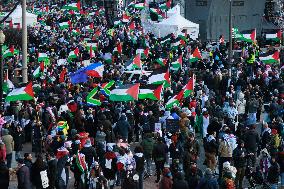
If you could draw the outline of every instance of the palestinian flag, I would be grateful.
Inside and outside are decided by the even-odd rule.
[[[168,101],[165,106],[166,108],[166,109],[170,110],[174,105],[179,106],[180,106],[180,102],[183,97],[184,90],[181,90],[178,94],[174,96],[170,99]]]
[[[72,35],[77,36],[81,34],[80,30],[78,29],[80,28],[77,28],[72,30]]]
[[[184,98],[186,98],[194,91],[195,81],[195,75],[192,76],[194,77],[191,77],[188,83],[186,83],[188,84],[184,86],[183,90],[184,94],[183,93]]]
[[[68,134],[69,126],[67,122],[68,121],[59,121],[57,124],[57,131],[62,131],[65,136]]]
[[[134,8],[141,10],[145,8],[145,3],[136,3],[134,6]]]
[[[85,29],[89,31],[89,32],[93,32],[94,30],[94,24],[92,22],[91,24],[86,26]]]
[[[160,9],[158,8],[150,8],[150,13],[155,14],[157,16],[161,15],[160,14]]]
[[[136,84],[132,84],[124,85],[121,87],[115,89],[110,92],[109,100],[112,101],[131,101],[136,100],[138,99],[139,89],[140,84],[138,83]]]
[[[131,22],[128,27],[129,27],[130,30],[135,30],[135,26],[136,27],[134,22]]]
[[[240,41],[250,42],[252,42],[250,43],[255,42],[256,38],[256,29],[249,30],[245,30],[241,32],[237,31],[239,30],[235,28],[233,28],[233,37]]]
[[[159,8],[165,10],[170,9],[171,8],[172,0],[167,0],[167,1],[159,5]]]
[[[185,41],[179,37],[175,39],[175,40],[171,45],[171,46],[173,50],[177,50],[180,45],[184,45],[185,43]]]
[[[261,61],[265,64],[281,63],[280,62],[280,54],[278,50],[277,50],[273,52],[268,52],[260,55],[259,57],[260,61]]]
[[[164,68],[154,70],[151,74],[148,79],[148,84],[162,85],[163,83],[166,86],[170,85],[170,77],[169,70],[167,68],[163,67]]]
[[[113,53],[116,54],[122,54],[122,43],[119,42],[115,48],[114,47]]]
[[[98,91],[98,87],[95,88],[87,95],[86,100],[87,104],[93,106],[99,106],[101,105],[101,101],[98,99],[96,99],[94,98]]]
[[[196,48],[190,57],[190,62],[195,62],[199,60],[199,59],[203,59],[202,58],[201,54],[198,48]]]
[[[123,25],[123,22],[119,20],[114,22],[114,27],[118,28],[119,27]]]
[[[146,59],[148,56],[150,52],[149,53],[149,48],[148,47],[145,49],[138,49],[136,50],[136,54],[141,54],[141,59]]]
[[[92,46],[92,50],[95,51],[98,49],[98,44],[96,43],[87,43],[86,45],[86,49],[89,51],[91,48]]]
[[[87,165],[85,159],[84,160],[85,155],[78,152],[76,156],[76,164],[80,171],[83,173],[87,170]]]
[[[19,51],[14,49],[14,46],[11,46],[10,48],[5,51],[4,50],[3,57],[3,58],[12,57],[16,54],[20,53],[19,52]]]
[[[22,100],[24,101],[25,100],[33,100],[34,98],[34,94],[32,86],[32,82],[30,82],[26,87],[18,88],[15,89],[9,93],[5,100],[6,102]]]
[[[13,89],[14,89],[14,85],[13,84],[8,78],[8,74],[6,74],[3,85],[2,89],[5,94],[8,94],[12,88]]]
[[[61,8],[64,10],[69,10],[80,11],[81,9],[80,1],[76,3],[73,3],[66,5]]]
[[[111,82],[101,84],[100,88],[101,86],[101,89],[100,90],[102,94],[108,97],[110,96],[111,88],[114,87],[115,81],[113,80],[109,81]]]
[[[180,56],[171,63],[171,67],[175,70],[177,70],[181,68],[182,68],[182,64],[183,58],[181,54]]]
[[[278,42],[280,42],[282,37],[282,33],[281,30],[271,30],[265,34],[266,38],[266,40],[270,40]]]
[[[122,22],[127,23],[130,21],[131,16],[128,16],[125,11],[122,16]]]
[[[41,62],[39,66],[37,68],[33,73],[33,77],[36,78],[40,77],[43,73],[44,71],[44,62]]]
[[[168,59],[166,58],[159,58],[154,61],[156,62],[162,66],[166,66],[167,62]]]
[[[68,29],[69,27],[69,22],[61,22],[63,23],[59,23],[59,24],[60,29],[64,30],[62,29]]]
[[[79,55],[79,50],[77,47],[75,50],[70,52],[68,56],[68,59],[74,59],[78,57]]]
[[[145,99],[160,100],[161,100],[161,96],[163,87],[163,85],[158,86],[158,87],[154,85],[148,85],[144,87],[140,87],[139,92],[138,98],[141,100]]]
[[[103,56],[103,58],[106,64],[111,64],[112,62],[112,54],[110,53],[105,53]]]
[[[126,69],[128,70],[137,69],[141,69],[142,65],[141,59],[141,55],[139,54],[137,54],[133,59],[133,60],[128,61],[126,64]]]
[[[38,62],[41,62],[46,60],[49,59],[48,55],[45,53],[38,53]]]

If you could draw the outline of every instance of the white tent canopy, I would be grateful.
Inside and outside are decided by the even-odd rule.
[[[198,38],[199,30],[199,24],[194,23],[186,19],[178,13],[177,13],[173,15],[159,23],[155,23],[156,27],[154,32],[155,34],[161,36],[159,37],[163,37],[171,33],[173,33],[177,35],[181,33],[182,30],[186,30],[192,39],[196,39]]]
[[[171,9],[167,11],[167,16],[170,17],[174,15],[175,14],[180,14],[181,13],[181,9],[179,4],[178,4],[172,8]]]
[[[20,24],[20,27],[22,27],[22,10],[21,5],[18,5],[17,7],[11,14],[7,20],[12,20],[12,23],[15,24]],[[33,26],[37,21],[37,15],[30,13],[26,12],[26,18],[27,26]],[[7,13],[2,16],[1,15],[1,19],[5,17],[8,13]]]

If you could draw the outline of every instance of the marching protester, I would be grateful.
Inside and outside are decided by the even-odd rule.
[[[37,15],[37,22],[28,27],[28,83],[20,83],[16,80],[25,73],[17,70],[22,66],[21,47],[12,38],[2,47],[5,69],[4,108],[0,115],[0,128],[1,132],[0,153],[1,174],[8,179],[7,166],[13,172],[12,163],[14,159],[19,162],[16,170],[19,189],[44,188],[65,189],[71,187],[78,189],[122,188],[143,189],[152,181],[149,177],[156,177],[150,185],[162,189],[209,189],[254,188],[258,185],[277,188],[280,176],[283,187],[283,137],[284,133],[283,114],[284,71],[281,60],[283,52],[272,45],[266,52],[257,40],[238,36],[252,36],[253,33],[235,35],[233,42],[235,52],[234,57],[229,57],[228,46],[221,35],[220,41],[202,41],[186,30],[156,34],[154,30],[150,31],[148,16],[157,16],[159,21],[167,19],[167,11],[175,5],[171,0],[157,2],[154,7],[148,6],[148,1],[138,0],[117,6],[118,15],[111,18],[105,15],[109,11],[96,2],[84,2],[68,0],[48,1],[38,1],[28,2],[28,11]],[[5,35],[14,30],[12,24],[4,22]],[[32,152],[25,153],[22,160],[23,144],[32,146]],[[0,178],[5,187],[11,185]],[[33,163],[33,154],[37,159]],[[280,44],[280,39],[274,43]],[[257,182],[257,176],[261,182]]]

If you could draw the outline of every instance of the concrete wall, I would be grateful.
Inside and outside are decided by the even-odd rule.
[[[200,24],[200,37],[203,39],[214,40],[218,40],[220,35],[224,35],[225,39],[228,39],[229,33],[228,22],[229,24],[229,0],[201,0],[204,2],[207,2],[207,6],[197,6],[197,1],[202,1],[200,0],[187,0],[186,9],[186,18],[192,21]],[[264,12],[265,4],[265,0],[237,0],[243,2],[243,6],[233,6],[232,10],[233,16],[233,27],[239,28],[239,30],[244,30],[256,28],[258,33],[260,33],[262,26],[262,17]]]

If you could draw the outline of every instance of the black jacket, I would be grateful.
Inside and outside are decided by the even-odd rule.
[[[247,149],[248,153],[251,152],[256,152],[259,141],[259,137],[258,133],[254,130],[250,129],[252,130],[248,130],[244,135],[245,148]]]
[[[48,170],[46,169],[48,168],[46,163],[45,163],[40,167],[38,167],[35,163],[32,165],[31,180],[34,186],[38,189],[44,188],[42,186],[41,174],[39,173],[42,171]]]
[[[280,174],[280,167],[278,163],[276,162],[272,163],[271,164],[271,165],[268,170],[267,180],[268,182],[273,184],[274,183],[278,183]]]
[[[95,161],[97,157],[95,148],[91,146],[89,147],[83,147],[80,152],[84,154],[85,156],[85,160],[89,167],[90,167],[93,162],[93,160]]]
[[[185,180],[177,180],[173,182],[172,189],[189,189],[188,184]]]
[[[49,181],[49,185],[50,189],[54,189],[56,185],[58,179],[57,174],[58,174],[57,171],[57,160],[55,159],[51,159],[53,160],[48,161],[48,169],[47,173]]]
[[[233,156],[234,166],[237,168],[242,168],[246,167],[246,158],[247,152],[246,154],[246,150],[247,149],[238,147],[236,148],[235,148],[233,152]]]
[[[30,181],[30,175],[29,168],[25,165],[21,167],[17,172],[18,185],[18,189],[32,189],[32,185]]]
[[[1,162],[0,165],[0,184],[1,188],[6,189],[8,189],[9,185],[9,178],[10,180],[9,174],[9,170],[7,166],[6,166],[4,162]]]
[[[168,149],[167,145],[161,142],[160,142],[156,144],[153,149],[153,153],[152,153],[154,161],[164,161],[166,160],[166,156],[168,151]]]

